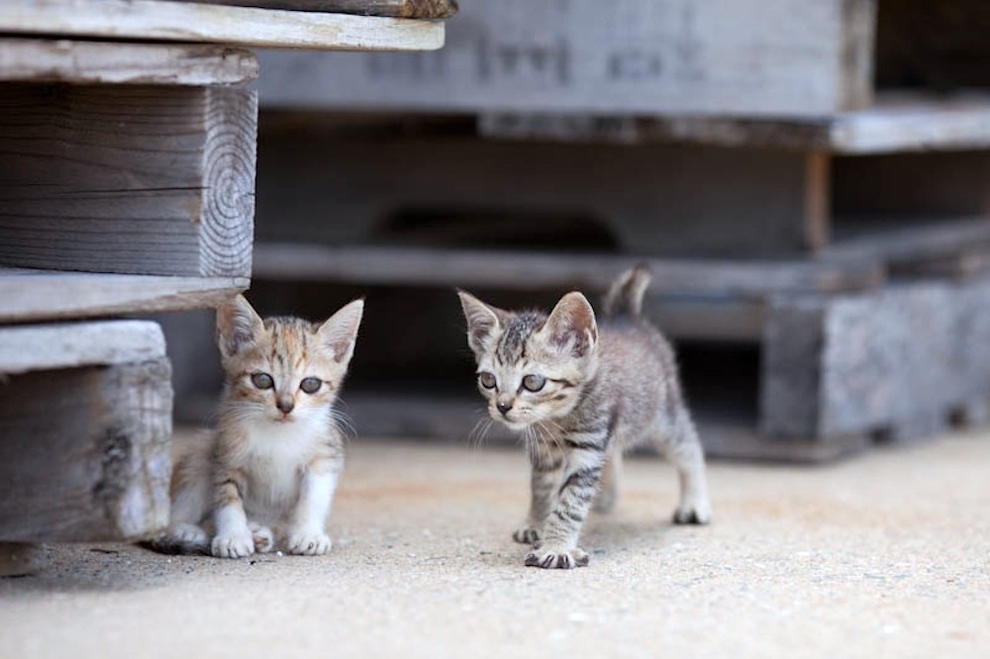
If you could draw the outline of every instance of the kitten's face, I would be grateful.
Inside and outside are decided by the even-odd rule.
[[[358,300],[345,306],[322,325],[296,318],[269,318],[262,321],[242,295],[219,307],[217,314],[217,342],[220,350],[228,388],[228,399],[238,403],[240,413],[250,417],[250,422],[268,422],[283,424],[312,421],[317,423],[329,420],[329,413],[339,391],[352,355],[363,310],[363,302]]]
[[[487,305],[467,293],[459,292],[468,326],[468,339],[477,361],[478,389],[487,400],[489,415],[516,431],[536,424],[546,423],[569,414],[577,403],[583,386],[594,373],[596,364],[597,328],[591,306],[579,292],[564,296],[549,316],[538,312],[510,313]]]

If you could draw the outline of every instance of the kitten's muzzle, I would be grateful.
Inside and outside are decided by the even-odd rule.
[[[276,403],[277,408],[284,414],[289,414],[294,408],[294,403],[291,399],[285,398],[279,398]]]
[[[513,405],[511,401],[508,402],[504,401],[499,401],[496,403],[496,407],[500,413],[505,417],[511,409]]]

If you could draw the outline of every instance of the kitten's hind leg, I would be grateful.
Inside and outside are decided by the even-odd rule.
[[[621,449],[616,449],[607,459],[602,474],[600,490],[595,500],[594,507],[595,512],[603,514],[611,512],[618,498],[622,471],[623,457]]]
[[[711,520],[711,507],[709,502],[704,451],[693,422],[687,412],[683,411],[677,415],[672,424],[664,424],[656,438],[657,447],[675,467],[678,475],[680,487],[680,502],[673,515],[673,523],[678,524],[708,524]]]
[[[210,536],[202,525],[208,511],[209,495],[208,466],[205,460],[199,454],[188,454],[178,459],[173,473],[171,485],[171,504],[169,525],[164,533],[147,543],[148,547],[156,551],[169,554],[210,554]]]
[[[181,523],[179,524],[171,524],[166,531],[159,536],[144,544],[144,546],[160,553],[169,554],[202,555],[210,555],[210,535],[201,527],[195,524]]]

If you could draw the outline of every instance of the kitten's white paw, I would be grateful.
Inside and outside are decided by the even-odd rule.
[[[255,552],[260,553],[270,553],[274,547],[274,534],[270,528],[262,526],[255,526],[251,528],[252,539]]]
[[[213,556],[223,558],[241,558],[249,556],[253,554],[255,550],[254,542],[250,532],[246,529],[242,532],[230,535],[219,535],[214,538],[211,545],[211,552]]]
[[[288,541],[288,548],[290,553],[298,555],[324,555],[332,548],[332,541],[326,534],[319,532],[311,532],[301,531],[299,532],[291,532]]]
[[[513,539],[519,543],[531,545],[537,545],[540,541],[540,534],[538,530],[528,525],[524,525],[513,532]]]
[[[548,569],[570,569],[587,566],[589,562],[589,555],[581,549],[576,547],[568,549],[547,546],[527,554],[524,561],[526,566]]]
[[[673,517],[673,522],[680,525],[687,524],[703,525],[710,523],[712,515],[710,505],[704,500],[699,502],[681,504],[675,511]]]

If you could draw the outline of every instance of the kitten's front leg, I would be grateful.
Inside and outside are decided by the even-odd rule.
[[[291,522],[288,538],[288,548],[291,553],[303,555],[324,555],[330,550],[332,543],[325,531],[326,520],[330,511],[342,464],[330,458],[322,457],[314,460],[307,468],[303,475],[300,487],[300,495]]]
[[[216,534],[211,543],[211,552],[213,556],[227,558],[241,558],[253,554],[255,550],[253,537],[248,525],[241,495],[241,488],[236,477],[230,476],[220,482],[216,494],[216,506],[214,514]]]
[[[555,496],[560,483],[563,456],[559,451],[553,450],[541,444],[534,444],[529,447],[531,466],[531,501],[527,520],[513,534],[513,538],[516,542],[533,545],[540,541],[542,528],[555,503]]]
[[[544,525],[542,543],[525,557],[525,565],[534,567],[570,569],[587,565],[589,561],[587,553],[577,546],[580,532],[598,488],[604,461],[604,448],[579,448],[571,450],[567,456],[563,482],[560,486],[555,505],[548,516]]]

